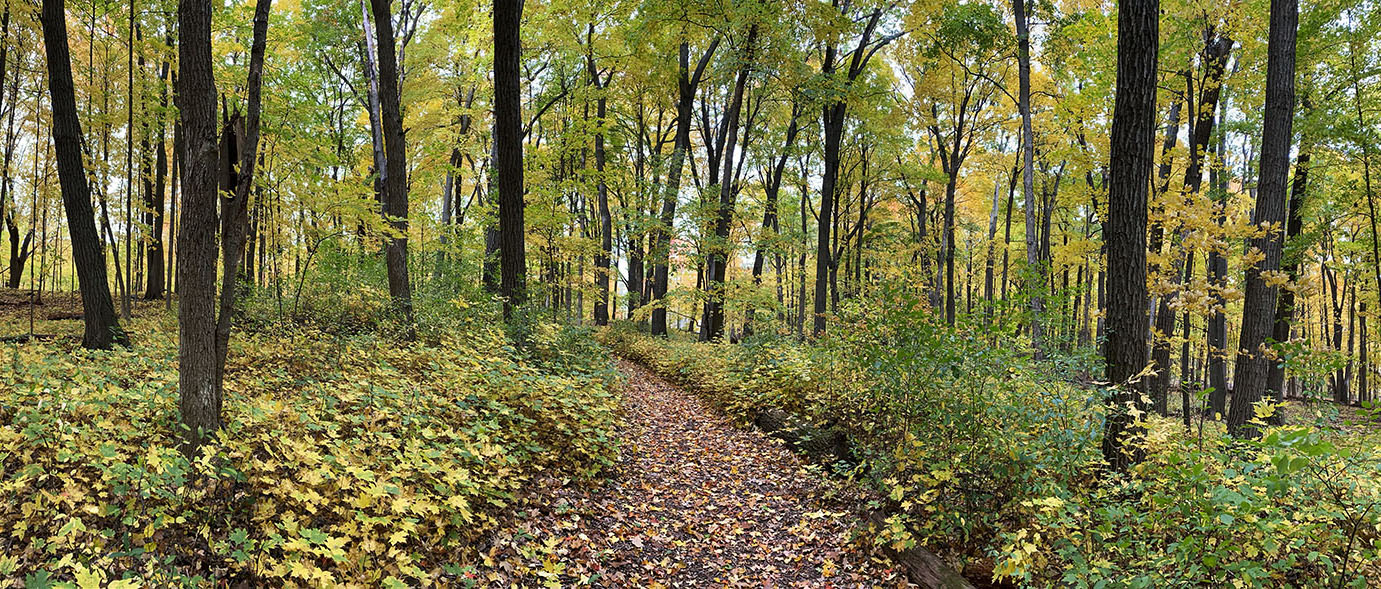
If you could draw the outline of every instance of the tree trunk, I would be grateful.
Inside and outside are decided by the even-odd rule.
[[[599,326],[607,325],[610,321],[611,275],[617,268],[611,268],[612,248],[612,217],[610,211],[607,184],[605,178],[606,155],[604,129],[607,107],[607,99],[604,92],[605,86],[600,77],[593,54],[593,25],[590,24],[587,47],[587,66],[590,82],[597,93],[594,148],[597,188],[597,202],[600,227],[600,249],[595,258],[595,272],[600,291],[599,296],[594,305],[594,323]]]
[[[68,222],[75,266],[82,298],[84,324],[83,346],[92,349],[107,349],[116,344],[127,345],[128,339],[118,322],[108,286],[104,256],[95,225],[90,192],[82,159],[80,125],[76,108],[66,29],[66,15],[62,0],[43,0],[41,18],[49,69],[48,79],[52,108],[52,133],[57,161],[60,186]]]
[[[752,65],[754,46],[759,31],[755,22],[749,29],[736,79],[725,115],[725,137],[721,146],[723,169],[719,179],[720,191],[714,223],[714,240],[709,250],[706,289],[707,298],[699,340],[704,341],[719,339],[724,332],[724,308],[726,272],[732,246],[729,241],[731,226],[737,193],[736,179],[734,173],[735,155],[743,97]]]
[[[1292,243],[1302,232],[1302,207],[1307,188],[1312,147],[1306,139],[1302,139],[1296,164],[1289,200],[1282,268],[1292,283],[1299,279],[1299,268],[1302,252]],[[1291,324],[1295,311],[1295,292],[1293,288],[1286,288],[1279,293],[1274,318],[1271,337],[1273,341],[1281,343],[1289,341]],[[1282,362],[1272,362],[1269,366],[1265,389],[1273,394],[1277,404],[1284,401],[1284,380],[1285,370]],[[1282,423],[1279,409],[1272,417],[1272,423],[1278,425]],[[1365,315],[1362,320],[1365,330]]]
[[[1298,0],[1271,0],[1268,48],[1267,80],[1257,200],[1252,220],[1254,225],[1269,223],[1275,228],[1284,224],[1295,96],[1295,53],[1298,7]],[[1259,433],[1257,426],[1249,423],[1253,416],[1253,407],[1263,394],[1271,361],[1263,348],[1272,330],[1278,289],[1263,278],[1263,273],[1272,273],[1281,269],[1282,239],[1278,230],[1271,230],[1264,235],[1252,238],[1249,244],[1264,255],[1264,259],[1247,269],[1243,318],[1234,373],[1234,392],[1228,416],[1228,429],[1235,437],[1256,437]]]
[[[363,64],[367,83],[368,102],[367,111],[370,123],[371,139],[375,178],[374,183],[376,200],[383,206],[385,199],[388,170],[384,144],[378,63],[378,51],[377,38],[370,15],[369,0],[361,0],[363,31],[365,40],[362,53]],[[393,43],[391,34],[388,42]]]
[[[250,56],[247,78],[248,98],[247,112],[242,120],[238,115],[228,121],[222,140],[222,151],[225,155],[225,181],[222,186],[229,198],[221,198],[221,230],[222,244],[221,291],[215,331],[216,369],[215,381],[218,388],[222,385],[232,321],[237,297],[240,262],[245,247],[248,225],[248,206],[257,157],[260,121],[262,76],[269,11],[272,0],[256,0]]]
[[[379,74],[379,99],[384,141],[385,167],[383,212],[396,234],[389,237],[385,250],[385,258],[389,290],[394,306],[406,324],[405,339],[413,339],[413,315],[408,263],[408,212],[409,204],[406,173],[406,156],[401,112],[398,67],[391,17],[391,0],[370,0],[378,42]]]
[[[179,299],[179,409],[184,431],[184,450],[191,455],[207,437],[221,428],[222,392],[217,378],[215,335],[216,261],[218,150],[216,131],[216,91],[212,67],[211,30],[211,5],[197,0],[179,0],[179,67],[177,104],[182,120],[185,147],[183,189],[183,209],[177,245],[182,260],[178,267]]]
[[[1184,194],[1186,199],[1198,194],[1202,186],[1203,162],[1213,136],[1215,117],[1227,61],[1233,43],[1232,39],[1220,34],[1210,34],[1202,53],[1205,74],[1190,138],[1190,156],[1184,179]],[[1170,379],[1170,346],[1175,324],[1175,316],[1171,308],[1171,300],[1177,293],[1169,292],[1160,297],[1156,313],[1154,333],[1158,335],[1154,340],[1152,359],[1156,372],[1150,383],[1150,395],[1156,412],[1161,415],[1168,415],[1168,394]],[[1171,275],[1171,288],[1178,290],[1181,267],[1175,267]]]
[[[1119,471],[1142,458],[1144,450],[1127,442],[1141,430],[1130,408],[1146,409],[1140,395],[1144,387],[1139,376],[1146,362],[1147,301],[1146,252],[1147,193],[1153,160],[1159,13],[1159,0],[1124,0],[1118,4],[1118,33],[1116,94],[1110,144],[1109,215],[1104,229],[1108,259],[1108,294],[1106,362],[1108,381],[1115,387],[1108,399],[1108,413],[1102,446],[1104,457],[1112,468]]]
[[[1044,287],[1044,270],[1038,248],[1034,186],[1034,140],[1030,102],[1030,35],[1026,12],[1026,0],[1013,0],[1013,6],[1018,46],[1018,63],[1019,81],[1018,108],[1022,123],[1023,183],[1024,205],[1026,220],[1026,244],[1028,271],[1027,288],[1029,292],[1030,334],[1036,357],[1041,358],[1044,352],[1043,341],[1044,337],[1042,325],[1044,309],[1044,300],[1041,293]],[[1154,109],[1154,92],[1149,106]],[[1122,62],[1122,53],[1119,48],[1119,66]],[[1158,0],[1152,0],[1152,4],[1158,5]],[[1121,88],[1119,84],[1119,99],[1121,99]],[[1155,70],[1153,61],[1151,70]],[[1139,0],[1138,5],[1145,1]]]
[[[755,286],[760,285],[765,261],[765,253],[769,236],[776,236],[779,232],[778,203],[782,180],[790,151],[799,133],[799,117],[803,110],[799,103],[793,101],[791,118],[788,125],[782,150],[765,182],[765,205],[763,219],[760,230],[763,234],[756,247],[751,277]],[[754,311],[750,305],[745,322],[745,331],[751,333]],[[803,211],[805,203],[801,204]]]
[[[943,240],[945,283],[945,320],[948,325],[953,326],[956,320],[955,293],[954,253],[955,247],[955,202],[958,178],[958,162],[951,159],[949,176],[946,183],[943,216]]]
[[[526,270],[523,180],[523,139],[521,113],[520,64],[521,51],[520,38],[522,2],[499,2],[494,5],[493,24],[494,39],[495,133],[496,162],[499,211],[500,293],[503,298],[505,319],[511,318],[513,308],[526,302]]]
[[[823,170],[818,225],[813,334],[817,337],[824,335],[826,327],[826,306],[829,295],[829,280],[836,266],[830,246],[830,232],[836,215],[835,208],[840,162],[840,150],[847,106],[841,92],[822,107],[822,130],[824,135]],[[850,86],[861,73],[876,50],[897,37],[888,37],[877,41],[875,46],[873,36],[883,11],[879,7],[870,14],[857,46],[849,53],[852,57],[845,71],[844,87]],[[833,41],[826,46],[820,72],[827,78],[834,77],[841,63],[836,63],[841,57],[837,43]],[[835,6],[847,11],[849,5],[836,2]]]
[[[146,262],[147,272],[144,300],[154,300],[163,298],[165,290],[165,274],[163,228],[165,221],[164,200],[168,174],[168,157],[165,133],[166,129],[166,119],[163,113],[167,110],[169,99],[169,88],[165,85],[161,92],[161,110],[157,117],[154,142],[155,158],[155,167],[153,183],[146,192],[145,204],[148,211],[144,220],[150,227],[149,243],[146,249]],[[167,83],[172,66],[165,58],[160,67],[160,83]],[[167,44],[171,47],[173,43],[171,26],[169,28],[166,39]]]
[[[692,75],[689,63],[689,44],[683,41],[679,48],[678,96],[674,147],[668,170],[660,217],[660,225],[655,228],[652,241],[654,262],[653,275],[651,334],[655,336],[664,336],[668,334],[665,300],[669,284],[670,246],[684,163],[691,146],[690,129],[694,96],[704,71],[720,42],[717,36],[702,55]]]
[[[1225,309],[1226,303],[1221,290],[1226,286],[1227,256],[1216,247],[1209,249],[1207,264],[1213,307],[1208,319],[1206,334],[1208,374],[1210,393],[1210,410],[1215,419],[1220,419],[1227,414],[1227,397],[1228,391],[1226,375],[1227,342]],[[1214,221],[1220,230],[1225,224],[1229,197],[1220,167],[1215,166],[1210,169],[1211,183],[1216,191],[1219,202],[1215,207],[1216,213]],[[1220,133],[1218,141],[1218,160],[1223,161],[1226,155],[1226,133]],[[1226,119],[1227,104],[1224,100],[1220,105],[1219,121]]]

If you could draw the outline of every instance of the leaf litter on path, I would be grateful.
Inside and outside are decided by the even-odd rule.
[[[628,381],[622,392],[626,416],[621,457],[606,480],[586,483],[550,479],[515,504],[514,524],[493,538],[481,558],[460,577],[476,586],[717,587],[907,587],[906,576],[853,536],[865,498],[849,485],[828,479],[762,433],[738,428],[697,398],[630,362],[618,361]]]

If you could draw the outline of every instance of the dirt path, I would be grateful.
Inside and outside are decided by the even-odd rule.
[[[867,554],[850,538],[858,516],[850,510],[860,499],[820,475],[809,473],[795,456],[761,433],[738,429],[696,398],[629,362],[618,362],[629,381],[624,393],[627,416],[622,459],[609,481],[594,488],[556,485],[519,512],[519,530],[499,537],[482,566],[473,573],[478,584],[627,587],[906,587],[903,574]]]

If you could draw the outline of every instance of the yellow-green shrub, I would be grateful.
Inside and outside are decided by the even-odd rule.
[[[429,345],[405,345],[368,337],[339,338],[316,332],[237,334],[233,341],[224,402],[225,429],[204,455],[189,463],[173,446],[177,411],[175,334],[167,323],[140,322],[136,349],[95,353],[71,348],[70,343],[0,346],[0,577],[29,575],[32,580],[137,577],[157,585],[195,583],[197,574],[271,585],[412,585],[453,575],[459,564],[474,557],[473,542],[501,523],[500,514],[514,494],[542,473],[589,474],[612,462],[617,402],[608,389],[608,371],[556,371],[520,358],[498,329],[476,330]]]

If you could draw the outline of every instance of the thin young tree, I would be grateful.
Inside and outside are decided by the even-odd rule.
[[[247,76],[248,101],[244,118],[233,117],[223,138],[223,145],[234,144],[234,149],[226,149],[228,167],[224,175],[227,198],[221,198],[221,292],[216,327],[216,381],[222,383],[237,293],[236,282],[240,276],[238,269],[246,244],[250,195],[257,159],[260,125],[262,74],[266,42],[268,18],[271,0],[256,0],[250,58]]]
[[[1108,216],[1104,229],[1108,264],[1107,338],[1105,350],[1106,378],[1114,388],[1110,394],[1102,449],[1106,462],[1119,472],[1141,458],[1141,450],[1127,443],[1138,431],[1135,409],[1146,410],[1141,375],[1147,359],[1145,334],[1148,328],[1146,271],[1147,255],[1146,245],[1147,199],[1153,162],[1159,17],[1159,0],[1121,0],[1118,4],[1118,31],[1116,93],[1110,141]]]
[[[1029,331],[1036,356],[1042,356],[1044,337],[1042,319],[1044,312],[1044,300],[1040,292],[1044,285],[1044,273],[1037,234],[1036,207],[1034,188],[1034,139],[1030,101],[1030,35],[1027,11],[1027,0],[1013,0],[1013,7],[1017,39],[1018,74],[1019,80],[1017,101],[1021,124],[1019,150],[1022,154],[1022,185],[1025,218],[1026,246],[1028,270],[1028,293],[1030,320]],[[1119,75],[1118,100],[1123,96],[1120,81],[1122,58],[1121,44],[1123,38],[1119,36]],[[1119,23],[1122,8],[1119,3]]]
[[[1236,437],[1256,437],[1260,432],[1253,422],[1254,405],[1262,398],[1272,360],[1266,352],[1267,341],[1273,330],[1278,287],[1269,277],[1280,270],[1283,250],[1282,228],[1286,220],[1287,192],[1295,101],[1295,53],[1298,22],[1298,0],[1271,0],[1269,28],[1267,76],[1257,199],[1252,218],[1253,224],[1267,229],[1250,240],[1248,251],[1259,254],[1260,261],[1246,268],[1243,316],[1234,371],[1235,381],[1227,422],[1229,432]]]
[[[596,276],[600,291],[594,306],[594,320],[596,325],[607,325],[610,319],[611,275],[618,268],[611,268],[612,252],[612,234],[613,230],[605,168],[607,157],[605,130],[608,104],[607,89],[613,70],[601,71],[597,64],[594,52],[594,24],[587,26],[586,47],[586,61],[589,83],[596,94],[596,107],[594,149],[597,200],[599,220],[600,248],[594,259]]]
[[[90,189],[85,172],[81,145],[82,135],[76,105],[66,27],[64,0],[43,0],[40,16],[49,71],[48,80],[52,112],[51,132],[54,143],[60,187],[67,218],[73,258],[83,305],[84,332],[83,347],[94,349],[107,349],[114,345],[127,345],[129,340],[118,322],[107,280],[104,252],[96,229]]]

